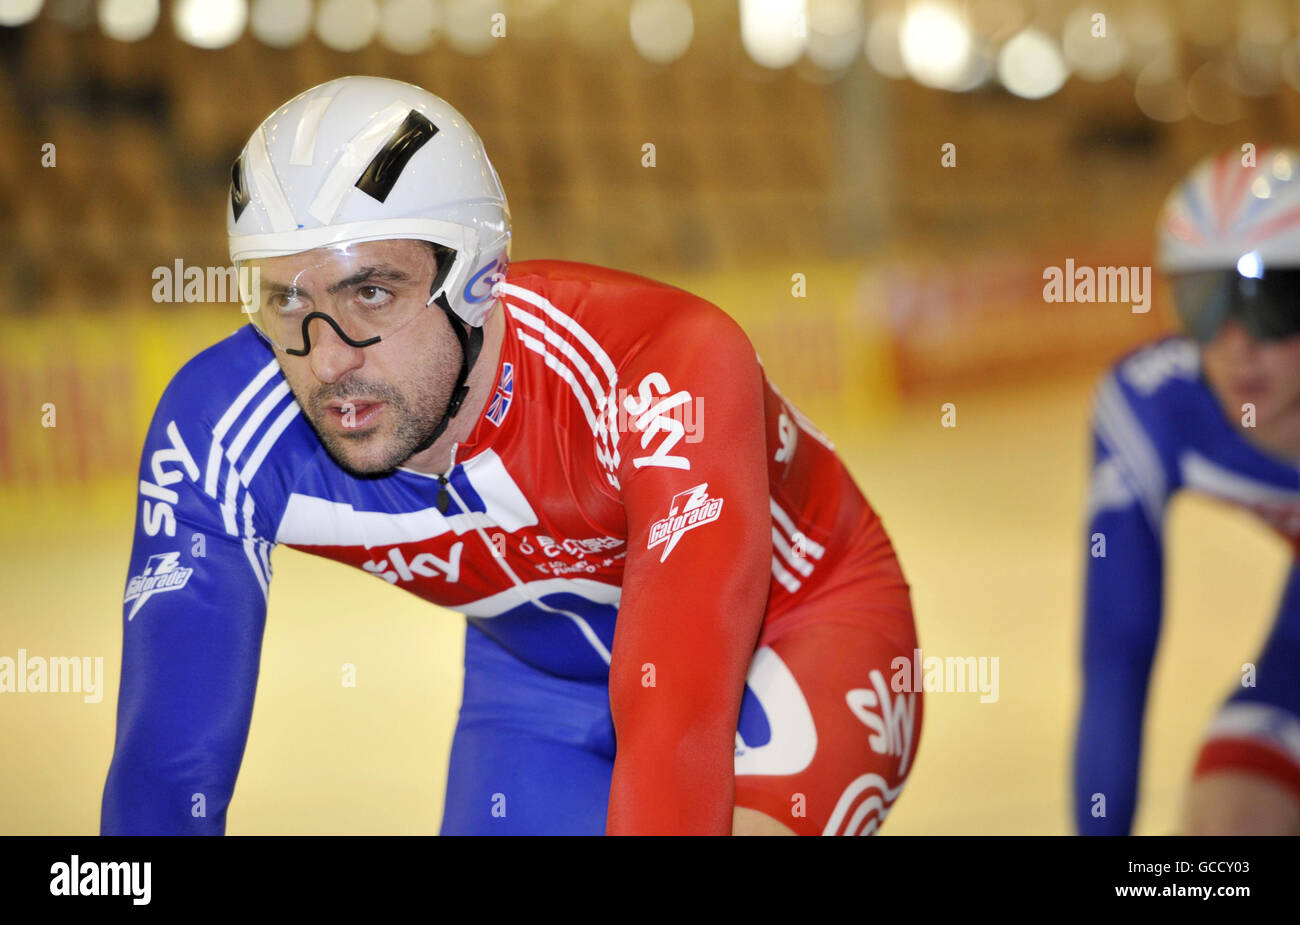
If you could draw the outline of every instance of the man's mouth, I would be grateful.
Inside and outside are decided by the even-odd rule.
[[[326,414],[329,419],[338,423],[343,430],[361,430],[376,422],[387,403],[380,401],[374,401],[352,400],[354,401],[333,402],[326,406]]]
[[[1247,400],[1263,397],[1268,391],[1268,380],[1263,378],[1255,378],[1244,377],[1236,379],[1231,385],[1236,395]]]

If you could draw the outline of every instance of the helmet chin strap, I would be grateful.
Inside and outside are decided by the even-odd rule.
[[[479,355],[483,340],[483,328],[467,325],[453,312],[444,293],[438,295],[434,302],[442,308],[460,345],[462,358],[459,374],[446,410],[430,437],[412,451],[412,455],[422,452],[432,446],[443,433],[452,419],[458,412],[469,390],[467,382],[469,373]]]

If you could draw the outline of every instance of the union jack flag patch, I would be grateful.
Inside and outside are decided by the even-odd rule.
[[[485,414],[486,418],[496,426],[500,426],[508,410],[513,394],[513,365],[509,362],[503,362],[501,376]]]

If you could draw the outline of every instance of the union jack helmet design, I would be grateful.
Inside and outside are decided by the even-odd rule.
[[[1287,147],[1262,146],[1249,152],[1234,148],[1202,160],[1168,196],[1158,220],[1158,257],[1161,270],[1174,273],[1236,268],[1246,257],[1248,275],[1273,267],[1300,267],[1300,151]]]
[[[1201,162],[1169,195],[1158,221],[1159,266],[1168,276],[1176,310],[1186,332],[1204,345],[1215,339],[1230,319],[1237,319],[1252,338],[1262,341],[1284,340],[1300,334],[1300,175],[1300,153],[1290,147],[1231,149]]]

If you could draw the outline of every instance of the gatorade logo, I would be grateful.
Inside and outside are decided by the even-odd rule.
[[[150,556],[142,573],[129,579],[127,590],[123,603],[136,602],[127,616],[128,621],[132,620],[147,600],[155,594],[184,588],[193,573],[193,568],[178,566],[179,552],[169,552]]]
[[[652,549],[661,544],[665,544],[660,562],[665,560],[685,532],[715,521],[719,519],[724,499],[720,498],[708,498],[706,482],[678,493],[672,499],[668,516],[652,523],[647,549]]]

